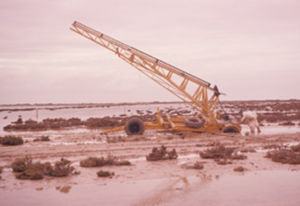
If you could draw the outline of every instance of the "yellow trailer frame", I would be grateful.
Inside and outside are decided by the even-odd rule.
[[[235,124],[230,121],[226,123],[221,123],[209,124],[207,121],[202,128],[192,128],[188,127],[184,124],[184,120],[188,118],[195,118],[195,116],[180,116],[172,117],[168,115],[166,116],[166,120],[163,119],[161,113],[159,109],[157,109],[157,114],[156,121],[150,122],[144,122],[145,129],[163,131],[175,131],[182,132],[186,131],[193,132],[205,133],[203,132],[210,133],[218,133],[229,132],[240,133],[241,131],[241,127],[239,124]],[[111,128],[113,129],[108,129],[102,132],[103,134],[107,134],[115,132],[123,131],[125,130],[125,126],[120,126],[122,127]]]
[[[219,100],[219,95],[221,94],[216,86],[212,87],[210,83],[163,61],[133,47],[119,41],[107,35],[93,29],[79,22],[75,21],[70,28],[73,31],[86,38],[111,51],[126,62],[169,91],[196,110],[200,112],[203,117],[208,120],[202,128],[196,129],[184,126],[182,119],[188,117],[176,117],[178,118],[168,117],[166,123],[160,121],[161,117],[158,113],[157,121],[153,123],[145,123],[145,128],[160,129],[164,129],[163,125],[166,124],[173,130],[184,131],[209,132],[221,132],[225,130],[219,128],[226,126],[223,124],[219,124],[215,116],[215,110]],[[237,123],[236,128],[240,131],[240,127]]]

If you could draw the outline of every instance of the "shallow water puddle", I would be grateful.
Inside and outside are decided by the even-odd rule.
[[[266,135],[283,134],[290,134],[300,132],[300,126],[285,126],[273,125],[269,125],[271,126],[267,126],[261,127],[261,135]],[[247,133],[250,133],[248,126],[244,125],[242,125],[242,129],[241,134],[244,135]]]
[[[203,187],[194,188],[188,193],[180,195],[174,199],[163,203],[163,205],[192,205],[229,206],[241,206],[239,205],[248,206],[256,206],[260,205],[267,206],[287,206],[285,205],[294,206],[300,206],[300,172],[282,171],[265,171],[263,172],[258,172],[248,173],[244,175],[230,175],[222,176],[218,179],[215,179]]]
[[[59,186],[52,188],[45,188],[41,187],[33,188],[28,188],[13,190],[0,189],[0,205],[13,206],[38,206],[43,205],[47,206],[58,205],[62,205],[66,206],[70,205],[74,206],[91,205],[133,205],[140,201],[141,197],[146,197],[153,191],[157,191],[161,185],[169,184],[170,180],[166,179],[148,180],[143,180],[127,182],[113,183],[107,178],[103,182],[99,179],[96,184],[67,185]]]
[[[38,205],[125,205],[189,205],[234,206],[247,205],[262,205],[266,206],[271,205],[282,206],[280,205],[300,206],[300,172],[282,171],[264,171],[262,172],[250,172],[243,175],[238,174],[221,176],[217,179],[207,176],[175,177],[171,178],[142,180],[118,182],[112,182],[108,179],[102,180],[96,180],[95,184],[67,185],[62,185],[55,188],[27,188],[15,190],[0,189],[0,205],[25,205],[33,206]]]

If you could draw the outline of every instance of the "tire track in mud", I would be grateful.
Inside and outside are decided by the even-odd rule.
[[[179,153],[184,154],[193,153],[199,151],[200,146],[204,146],[215,140],[215,138],[209,139],[205,138],[205,139],[196,138],[198,139],[192,139],[178,140],[178,139],[158,141],[149,141],[129,142],[102,144],[92,145],[94,144],[86,145],[79,144],[77,145],[56,145],[54,146],[49,143],[45,144],[33,143],[26,143],[25,145],[14,147],[1,147],[0,159],[10,159],[14,158],[21,157],[28,155],[34,158],[41,158],[41,159],[57,157],[73,157],[95,155],[106,155],[110,154],[116,156],[120,158],[133,158],[143,156],[150,152],[153,147],[158,147],[164,145],[169,148],[173,148],[177,149]]]
[[[164,145],[168,148],[175,148],[179,155],[197,153],[205,148],[206,148],[217,142],[236,147],[241,147],[249,145],[253,145],[260,146],[266,143],[270,143],[282,140],[279,142],[300,141],[300,133],[295,134],[283,135],[253,136],[227,135],[215,135],[205,136],[202,134],[196,137],[181,139],[177,139],[154,141],[156,140],[147,141],[111,143],[95,144],[80,144],[80,143],[72,145],[51,145],[51,143],[34,143],[30,142],[20,146],[13,146],[9,147],[5,146],[0,146],[1,153],[0,154],[0,160],[11,160],[18,157],[23,157],[27,155],[33,158],[47,159],[48,158],[74,157],[99,156],[112,155],[122,159],[125,158],[136,158],[145,156],[151,151],[153,147],[157,147]],[[51,141],[55,143],[55,140]]]

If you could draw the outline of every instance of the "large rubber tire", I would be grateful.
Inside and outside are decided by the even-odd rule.
[[[230,126],[228,126],[223,129],[223,132],[226,133],[240,133],[239,129],[236,127],[232,125]]]
[[[140,118],[135,116],[130,118],[129,118],[125,124],[125,131],[127,135],[142,135],[144,132],[145,127],[144,124],[143,120]]]
[[[203,127],[204,123],[204,121],[200,119],[196,118],[188,118],[184,120],[184,123],[186,127],[193,128],[199,128]]]

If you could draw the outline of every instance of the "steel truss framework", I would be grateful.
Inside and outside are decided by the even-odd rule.
[[[139,50],[121,42],[111,37],[75,21],[70,29],[75,32],[113,52],[119,57],[147,76],[191,106],[201,112],[201,114],[205,116],[214,122],[214,110],[219,100],[218,98],[220,94],[217,87],[212,88],[209,83],[176,67],[173,66],[159,59],[145,53]],[[191,91],[186,88],[192,83],[195,89]],[[181,81],[174,81],[179,79]]]

